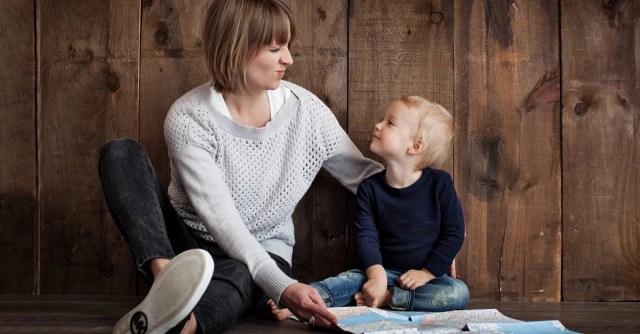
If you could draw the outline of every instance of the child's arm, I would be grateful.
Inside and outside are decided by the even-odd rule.
[[[362,287],[362,297],[368,307],[378,307],[382,304],[387,288],[387,278],[386,273],[382,265],[382,255],[380,249],[379,236],[374,217],[373,190],[367,179],[360,184],[357,191],[357,201],[355,225],[355,240],[357,253],[361,268],[366,269],[366,274],[368,279]]]
[[[377,264],[367,268],[366,272],[368,279],[363,286],[362,291],[367,306],[372,307],[380,307],[383,303],[385,295],[387,291],[387,278],[386,273],[382,265]]]
[[[441,217],[439,237],[426,262],[424,268],[436,277],[439,277],[449,271],[455,257],[462,246],[464,238],[464,219],[462,209],[454,187],[453,182],[450,176],[447,174],[442,179],[437,188],[440,205]]]

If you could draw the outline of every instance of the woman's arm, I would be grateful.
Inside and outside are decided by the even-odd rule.
[[[257,284],[264,290],[267,295],[275,301],[279,301],[282,292],[295,281],[282,272],[257,240],[249,231],[239,214],[220,170],[214,160],[212,153],[203,148],[192,145],[188,145],[171,153],[171,161],[180,178],[191,203],[197,214],[217,243],[230,257],[238,260],[246,265]]]
[[[344,186],[353,193],[355,193],[361,181],[367,177],[383,170],[383,166],[379,163],[371,159],[364,157],[342,128],[338,125],[338,130],[339,136],[337,145],[328,159],[324,162],[323,167]]]

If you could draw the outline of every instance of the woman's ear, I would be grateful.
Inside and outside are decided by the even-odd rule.
[[[419,154],[423,152],[426,148],[426,146],[425,142],[421,139],[415,139],[413,143],[414,144],[410,146],[408,152],[410,154]]]

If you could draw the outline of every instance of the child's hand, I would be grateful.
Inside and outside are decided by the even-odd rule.
[[[435,278],[435,276],[425,269],[419,270],[410,269],[398,278],[398,282],[400,283],[400,287],[404,289],[410,290],[414,290],[419,287],[424,285],[431,280]]]
[[[367,280],[363,286],[362,291],[363,296],[367,306],[372,307],[379,307],[386,306],[382,304],[384,304],[387,290],[387,281],[385,276],[384,279],[371,279]]]

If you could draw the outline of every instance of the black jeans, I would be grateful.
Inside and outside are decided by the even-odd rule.
[[[239,261],[229,258],[217,244],[195,237],[172,206],[158,179],[148,156],[140,144],[130,139],[116,139],[102,146],[99,164],[99,171],[106,201],[112,216],[120,232],[127,242],[138,270],[147,283],[152,283],[153,278],[148,261],[154,258],[171,259],[177,254],[189,249],[200,248],[208,251],[214,259],[215,268],[211,282],[193,311],[198,322],[199,330],[203,333],[218,333],[230,328],[239,316],[249,310],[253,312],[268,312],[267,300],[260,288],[256,286],[246,266]],[[291,275],[291,266],[279,256],[269,253],[286,275]]]

